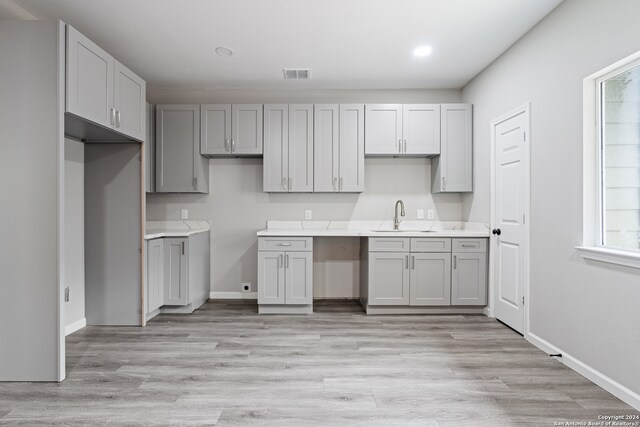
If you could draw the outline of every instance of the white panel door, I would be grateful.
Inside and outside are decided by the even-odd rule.
[[[528,123],[526,113],[523,111],[502,121],[491,123],[495,147],[495,160],[494,217],[492,247],[494,254],[494,311],[495,317],[519,332],[524,333],[524,286],[525,274],[524,239],[525,179],[527,155],[527,144],[526,139]]]
[[[473,192],[473,181],[472,120],[472,106],[468,104],[441,104],[441,153],[440,160],[442,187],[442,191],[449,192]]]
[[[146,310],[147,314],[157,309],[163,305],[164,277],[164,250],[163,239],[152,239],[147,242],[147,283]]]
[[[365,127],[365,154],[370,155],[378,155],[401,154],[403,146],[402,141],[402,104],[366,104]]]
[[[313,252],[285,252],[285,304],[312,304],[313,300]]]
[[[291,104],[289,107],[289,131],[288,154],[288,162],[289,192],[313,192],[313,104]]]
[[[145,81],[119,62],[115,60],[114,101],[114,107],[116,110],[115,125],[115,129],[122,133],[140,141],[145,140],[145,127],[146,123],[145,116],[146,90],[146,85]]]
[[[201,107],[201,119],[200,152],[203,155],[218,155],[231,154],[231,121],[232,113],[230,104],[203,104]]]
[[[285,304],[285,279],[284,252],[276,252],[258,251],[258,304]]]
[[[264,144],[263,167],[263,192],[287,192],[289,188],[289,181],[288,183],[289,172],[288,168],[289,164],[288,142],[289,138],[289,117],[287,104],[272,104],[264,106]]]
[[[314,110],[314,192],[334,192],[338,191],[339,140],[339,108],[338,104],[315,104]]]
[[[441,124],[440,115],[440,104],[407,104],[403,106],[403,153],[410,155],[435,155],[440,154],[440,128]]]
[[[463,305],[482,306],[486,305],[486,253],[453,253],[453,260],[451,286],[451,305]]]
[[[409,276],[409,253],[395,252],[369,252],[369,296],[368,305],[409,305],[410,301]]]
[[[112,128],[115,123],[115,109],[113,105],[114,85],[114,58],[71,26],[67,24],[66,111],[106,127]]]
[[[429,306],[434,305],[447,306],[451,304],[451,253],[411,253],[411,260],[410,285],[410,306]]]
[[[338,185],[339,191],[346,192],[364,192],[364,105],[360,104],[340,104],[339,163],[339,176]]]
[[[163,301],[165,305],[188,305],[188,266],[187,262],[188,248],[187,239],[181,238],[163,238],[164,254],[164,296]]]
[[[258,155],[263,153],[263,104],[234,104],[232,107],[232,121],[231,150],[233,154],[244,155]]]

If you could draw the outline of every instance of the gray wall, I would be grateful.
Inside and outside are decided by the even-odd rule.
[[[64,349],[63,320],[58,312],[60,282],[65,275],[58,255],[64,246],[63,193],[63,149],[60,79],[65,74],[60,70],[59,31],[57,23],[50,21],[1,21],[0,26],[0,112],[0,278],[0,381],[54,381],[64,378]]]
[[[472,221],[488,222],[490,214],[490,143],[489,124],[491,120],[526,102],[531,102],[531,186],[531,332],[632,390],[640,393],[640,372],[638,361],[640,350],[640,277],[639,270],[583,261],[572,247],[582,243],[582,82],[585,77],[637,51],[640,47],[640,27],[637,22],[640,11],[638,0],[619,0],[608,2],[597,0],[567,0],[463,89],[463,100],[474,104],[475,193],[464,197],[463,217]]]
[[[70,287],[70,300],[64,304],[65,318],[65,325],[70,325],[85,318],[85,259],[84,230],[84,144],[70,139],[65,139],[65,248],[64,252],[65,278],[65,286]]]
[[[180,208],[188,208],[190,219],[203,219],[212,223],[211,240],[211,292],[240,292],[242,282],[251,282],[255,291],[257,276],[257,242],[256,231],[265,228],[267,220],[304,220],[304,209],[312,209],[314,220],[392,219],[394,203],[399,198],[404,200],[407,210],[407,219],[416,219],[417,208],[435,209],[437,218],[443,220],[461,220],[462,214],[461,195],[431,195],[430,159],[418,159],[366,158],[365,163],[365,192],[361,194],[269,194],[262,192],[262,159],[210,159],[210,191],[209,195],[173,194],[151,194],[147,196],[147,220],[180,219]],[[399,103],[426,102],[460,102],[460,92],[456,90],[353,91],[165,91],[150,88],[149,97],[154,102],[172,103],[203,102],[241,103],[302,102],[316,103],[329,102],[395,102]],[[314,292],[316,297],[358,297],[358,239],[316,239],[315,250]],[[347,263],[341,260],[335,250],[342,251]]]

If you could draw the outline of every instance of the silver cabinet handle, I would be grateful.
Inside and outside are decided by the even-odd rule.
[[[337,185],[337,179],[338,178],[334,177],[332,182],[333,190],[336,191],[338,190]]]
[[[285,191],[289,190],[288,189],[287,184],[287,179],[283,177],[282,179],[282,183],[281,183]]]
[[[409,255],[406,255],[405,258],[405,268],[408,269],[409,267]]]
[[[121,113],[120,111],[116,111],[115,116],[116,128],[118,128],[120,127],[121,117]]]
[[[281,253],[278,257],[278,266],[281,268],[283,265],[283,256]]]
[[[477,247],[477,245],[475,244],[471,244],[461,243],[461,246],[464,247]]]
[[[340,177],[339,182],[339,190],[342,191],[343,189],[343,179],[344,178]]]
[[[232,138],[231,141],[231,151],[232,153],[235,152],[235,145],[236,147],[235,139]]]
[[[224,145],[225,151],[230,151],[229,139],[225,139]]]
[[[110,123],[112,126],[115,125],[115,118],[116,112],[115,108],[110,108]]]
[[[285,256],[285,268],[288,268],[289,266],[289,256],[287,253]]]
[[[291,192],[292,186],[292,178],[289,177],[288,180],[288,187]]]
[[[446,181],[444,175],[442,178],[442,190],[445,190],[446,188]]]
[[[193,180],[193,187],[196,191],[198,188],[198,182],[197,177],[194,177]]]
[[[415,270],[415,256],[412,256],[412,269]]]
[[[398,141],[399,145],[398,150],[399,148],[399,153],[402,153],[402,141],[400,138]]]
[[[185,242],[183,242],[185,241],[181,242],[181,249],[182,255],[185,255]]]
[[[456,269],[457,267],[457,257],[455,254],[454,257],[453,268]]]
[[[405,138],[404,140],[404,153],[408,152],[407,151],[407,143]]]
[[[283,243],[278,243],[278,246],[290,246],[293,244],[289,242],[281,242]]]

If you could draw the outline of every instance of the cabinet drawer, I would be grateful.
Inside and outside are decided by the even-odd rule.
[[[410,238],[383,237],[385,238],[369,238],[369,251],[380,252],[408,252],[410,247]]]
[[[466,252],[485,253],[487,250],[487,238],[453,238],[452,241],[452,252]]]
[[[451,238],[411,238],[411,252],[451,252]]]
[[[312,251],[313,244],[312,243],[312,237],[297,237],[293,238],[277,237],[260,237],[258,243],[258,250],[263,251]]]

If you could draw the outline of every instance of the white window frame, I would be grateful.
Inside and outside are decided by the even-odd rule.
[[[604,215],[602,179],[603,169],[601,122],[601,83],[607,79],[640,65],[640,51],[591,75],[583,80],[583,226],[583,244],[575,247],[584,259],[627,266],[640,269],[640,252],[630,249],[620,249],[604,246]]]

